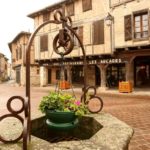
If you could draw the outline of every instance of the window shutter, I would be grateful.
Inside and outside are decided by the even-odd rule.
[[[78,27],[78,32],[79,38],[83,44],[83,26],[79,26],[81,27]]]
[[[20,46],[20,59],[22,59],[22,48]]]
[[[18,60],[18,49],[16,49],[16,60]]]
[[[150,38],[150,11],[148,11],[148,35]]]
[[[128,15],[124,17],[124,21],[125,33],[124,32],[125,36],[125,41],[132,40],[132,19],[131,15]]]
[[[44,35],[40,37],[40,50],[43,51],[47,51],[48,49],[48,35]]]
[[[73,16],[74,14],[74,3],[69,3],[67,6],[67,15],[69,16]]]
[[[104,20],[100,20],[93,23],[93,44],[96,45],[100,44],[104,44]]]
[[[92,0],[82,0],[83,13],[84,12],[92,9]]]

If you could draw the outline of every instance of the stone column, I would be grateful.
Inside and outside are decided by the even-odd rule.
[[[100,91],[105,90],[107,89],[106,82],[106,70],[108,65],[106,64],[101,64],[99,65],[98,66],[100,70],[100,71],[101,85],[99,89]]]
[[[46,86],[47,82],[47,68],[43,66],[40,66],[40,86]]]
[[[126,81],[130,81],[132,84],[134,88],[134,66],[133,59],[132,58],[128,60],[125,65],[126,69]]]

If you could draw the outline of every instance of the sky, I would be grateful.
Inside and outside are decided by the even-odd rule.
[[[59,0],[3,0],[5,1],[1,1],[0,8],[0,17],[1,21],[0,26],[0,53],[3,53],[9,60],[10,63],[11,55],[10,50],[8,46],[8,43],[12,41],[16,36],[16,35],[22,31],[33,32],[34,30],[34,22],[32,18],[27,17],[27,15],[38,10],[48,6],[52,4],[61,1]]]

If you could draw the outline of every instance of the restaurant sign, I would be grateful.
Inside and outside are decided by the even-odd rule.
[[[103,59],[91,60],[87,60],[87,64],[89,65],[104,64],[112,64],[119,63],[123,63],[122,59],[118,58],[120,59],[116,58],[113,58],[109,59]],[[83,65],[83,61],[81,60],[77,61],[65,61],[64,60],[63,65]],[[49,64],[43,64],[48,66],[49,65],[57,66],[60,66],[61,63],[57,62],[52,62]]]

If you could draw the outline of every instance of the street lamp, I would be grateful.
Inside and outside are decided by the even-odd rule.
[[[113,16],[109,13],[108,13],[105,19],[106,24],[107,26],[111,26],[111,25],[113,22]]]

